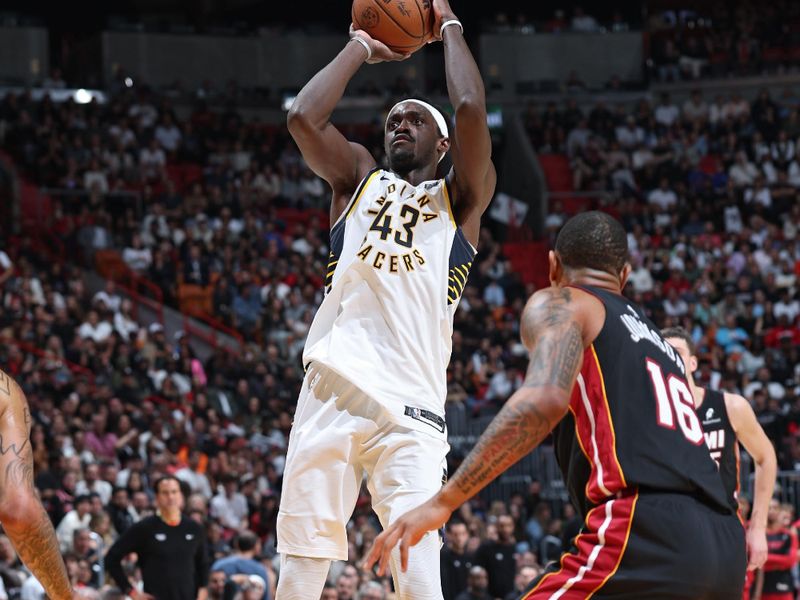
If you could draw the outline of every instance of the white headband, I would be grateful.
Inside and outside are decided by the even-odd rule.
[[[436,123],[439,130],[443,137],[449,137],[449,132],[445,118],[440,111],[430,104],[424,101],[416,99],[405,99],[407,100],[402,100],[394,105],[390,110],[387,116],[386,122],[388,123],[388,118],[397,106],[404,103],[414,103],[426,109],[431,115]]]
[[[439,131],[443,137],[448,138],[449,136],[449,131],[447,125],[446,120],[440,111],[430,104],[424,101],[416,99],[405,99],[398,102],[391,108],[387,116],[385,127],[391,114],[398,105],[405,103],[414,103],[426,109],[430,113],[438,127]],[[438,162],[440,163],[443,159],[446,153],[446,152],[439,157]]]

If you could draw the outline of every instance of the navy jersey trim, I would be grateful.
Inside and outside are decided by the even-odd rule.
[[[456,231],[449,258],[448,297],[448,305],[457,303],[460,298],[467,283],[471,267],[473,263],[476,253],[465,237],[461,228],[459,226]]]

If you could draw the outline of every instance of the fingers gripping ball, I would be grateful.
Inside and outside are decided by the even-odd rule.
[[[357,29],[362,29],[373,38],[383,43],[395,52],[408,53],[415,51],[428,42],[432,33],[434,15],[431,9],[431,0],[354,0],[352,6],[352,19]]]

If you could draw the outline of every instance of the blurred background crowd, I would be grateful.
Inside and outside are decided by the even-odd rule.
[[[42,237],[6,233],[0,240],[0,364],[25,389],[34,421],[32,435],[37,487],[55,526],[73,583],[92,597],[114,600],[123,596],[105,571],[104,554],[118,536],[155,509],[153,483],[167,473],[183,481],[187,515],[204,526],[211,599],[273,597],[280,563],[274,551],[276,517],[292,414],[303,374],[300,357],[308,328],[322,298],[328,251],[328,189],[307,167],[282,126],[248,116],[232,102],[222,111],[199,99],[187,110],[176,107],[169,94],[138,84],[110,86],[108,103],[58,102],[23,91],[6,92],[0,100],[1,157],[11,162],[26,185],[48,191]],[[625,294],[644,306],[658,326],[684,325],[700,349],[699,384],[745,395],[776,448],[782,472],[800,471],[800,101],[790,86],[766,88],[750,99],[737,91],[711,96],[700,86],[676,98],[667,93],[642,93],[635,103],[589,95],[574,72],[555,98],[531,101],[522,112],[523,125],[552,192],[544,228],[545,249],[568,216],[591,206],[618,216],[628,231],[633,271]],[[486,217],[477,258],[456,314],[452,358],[448,371],[447,414],[453,438],[451,473],[465,454],[463,423],[485,423],[521,383],[528,362],[516,322],[527,297],[547,281],[523,276],[509,248],[513,227]],[[582,524],[556,482],[529,477],[509,491],[481,496],[463,507],[447,527],[442,552],[442,576],[446,600],[515,599],[523,586],[564,549]],[[702,82],[708,77],[753,74],[768,65],[780,70],[792,62],[797,7],[790,2],[768,7],[751,20],[754,4],[743,2],[724,18],[712,10],[650,23],[650,71],[654,81]],[[349,526],[350,561],[334,564],[323,598],[380,600],[391,597],[391,583],[359,568],[361,558],[379,530],[365,489]],[[141,315],[147,302],[213,319],[242,344],[237,353],[222,345],[199,353],[187,331]],[[602,23],[575,7],[570,18],[557,12],[547,24],[499,16],[486,29],[553,32],[628,31],[627,18],[620,14]],[[41,599],[41,590],[22,567],[7,538],[0,536],[0,598]],[[383,159],[381,113],[371,123],[343,125],[344,133]],[[264,576],[234,577],[216,561],[232,557],[260,565]],[[52,90],[67,85],[55,70],[47,83]],[[87,285],[86,269],[102,274],[99,285]],[[139,577],[130,559],[124,564],[131,579]],[[146,299],[130,296],[133,285]]]

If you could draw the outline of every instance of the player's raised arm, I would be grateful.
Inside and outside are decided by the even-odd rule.
[[[766,534],[767,518],[770,500],[775,486],[777,467],[777,462],[773,445],[758,422],[752,408],[747,400],[740,395],[725,393],[724,398],[729,418],[737,438],[752,457],[755,463],[755,486],[752,512],[746,537],[748,554],[748,566],[750,570],[760,568],[766,560],[768,551]]]
[[[301,151],[304,158],[314,172],[330,184],[334,192],[334,196],[352,193],[365,174],[375,166],[375,160],[363,146],[350,142],[330,123],[330,118],[337,104],[341,99],[348,83],[364,62],[373,63],[392,60],[402,60],[408,56],[393,52],[387,46],[373,39],[363,31],[354,31],[351,26],[350,40],[336,57],[303,87],[290,108],[287,119],[288,129]]]
[[[491,159],[491,139],[487,124],[485,90],[479,70],[463,36],[461,25],[447,0],[434,0],[433,8],[436,19],[434,26],[434,35],[441,36],[444,46],[446,78],[449,98],[455,112],[455,134],[451,142],[451,154],[453,162],[453,202],[457,220],[470,242],[476,245],[480,229],[480,218],[490,202],[494,192],[496,181],[496,172]]]
[[[31,418],[26,399],[21,389],[7,374],[0,370],[0,520],[15,549],[24,563],[42,585],[48,597],[54,600],[64,600],[72,598],[72,591],[53,526],[34,489],[33,476],[33,460],[30,438]]]
[[[583,309],[574,297],[576,293],[573,289],[552,287],[541,290],[532,296],[524,310],[521,321],[522,339],[530,353],[528,372],[523,386],[513,394],[479,439],[476,445],[450,480],[431,500],[397,520],[378,537],[367,559],[368,568],[380,559],[379,574],[385,572],[393,546],[400,540],[401,566],[406,569],[409,547],[415,545],[426,532],[442,526],[456,508],[472,497],[512,465],[526,455],[544,439],[567,412],[572,389],[582,364],[584,349]]]

